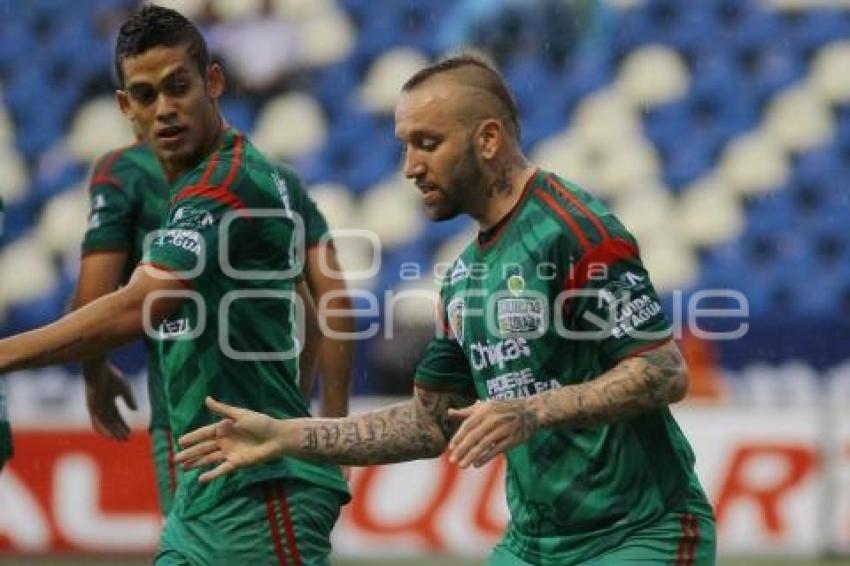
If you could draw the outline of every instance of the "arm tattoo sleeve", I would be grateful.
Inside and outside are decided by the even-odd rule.
[[[337,419],[306,419],[300,427],[300,442],[298,455],[315,460],[335,462],[344,465],[366,465],[391,463],[438,456],[442,453],[454,429],[448,418],[448,408],[465,407],[475,400],[458,394],[426,391],[417,388],[415,397],[409,401],[368,413]]]
[[[583,427],[616,422],[652,409],[668,405],[683,398],[687,388],[687,369],[675,344],[671,341],[640,356],[623,360],[613,368],[593,381],[546,392],[528,398],[528,410],[534,414],[539,426],[570,426]]]

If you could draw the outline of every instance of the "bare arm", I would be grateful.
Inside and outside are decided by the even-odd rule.
[[[464,395],[428,391],[418,387],[412,400],[364,414],[335,419],[274,419],[263,414],[227,405],[208,398],[207,405],[211,410],[225,417],[222,421],[201,428],[182,437],[179,444],[185,449],[176,456],[176,461],[190,467],[218,463],[216,468],[203,474],[200,481],[208,481],[237,469],[257,464],[272,458],[286,455],[345,465],[362,465],[383,464],[435,457],[442,453],[455,429],[449,418],[449,409],[466,406],[475,400]]]
[[[480,466],[497,454],[524,442],[538,429],[560,427],[586,427],[617,422],[654,409],[666,406],[684,398],[689,384],[686,365],[675,343],[671,341],[640,355],[623,360],[601,376],[589,382],[548,391],[521,399],[506,401],[490,401],[459,411],[452,411],[452,415],[465,420],[450,443],[451,458],[465,467],[471,464]]]
[[[115,401],[120,396],[130,408],[136,409],[136,403],[131,390],[118,369],[107,363],[105,356],[97,356],[81,362],[82,371],[85,383],[87,408],[94,428],[105,437],[124,441],[129,435],[130,429],[120,412]],[[82,259],[77,284],[69,309],[73,311],[117,289],[122,281],[129,255],[128,251],[106,251],[86,254]]]
[[[141,336],[143,332],[143,312],[145,296],[154,291],[183,289],[183,284],[166,271],[156,270],[160,277],[155,277],[147,271],[155,269],[148,266],[136,269],[128,285],[121,289],[108,294],[71,313],[54,323],[0,341],[0,371],[5,372],[21,369],[32,368],[92,358]],[[151,321],[156,324],[177,308],[182,299],[161,299],[152,303]]]
[[[107,294],[114,291],[119,287],[129,255],[127,251],[108,251],[110,252],[90,253],[82,258],[80,266],[80,272],[69,310],[74,311]],[[89,381],[100,372],[105,362],[103,355],[83,361],[82,365],[84,378]]]
[[[321,336],[318,324],[315,305],[307,285],[303,281],[296,284],[296,290],[304,305],[304,345],[299,357],[299,389],[303,397],[309,401],[312,395],[314,379],[319,352],[319,347]]]
[[[320,407],[319,414],[324,417],[342,417],[348,414],[354,346],[353,340],[346,338],[354,333],[354,321],[351,314],[352,304],[334,249],[331,245],[324,244],[308,249],[306,259],[307,282],[316,304],[320,306],[317,313],[319,317],[320,341],[318,347],[320,383]]]

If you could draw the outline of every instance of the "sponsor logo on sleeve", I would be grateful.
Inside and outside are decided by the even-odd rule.
[[[464,335],[464,316],[465,306],[464,297],[453,298],[448,304],[447,309],[447,316],[449,325],[453,335],[458,343],[462,343]]]

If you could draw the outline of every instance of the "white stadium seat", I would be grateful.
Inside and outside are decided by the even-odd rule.
[[[92,162],[103,154],[116,148],[133,143],[134,137],[127,121],[121,112],[114,97],[99,97],[91,100],[81,107],[74,117],[67,140],[67,149],[76,159],[87,162]]]
[[[688,91],[690,80],[687,65],[680,54],[672,48],[659,45],[648,45],[632,51],[621,64],[615,88],[634,104],[640,107],[650,107],[670,102],[682,97]]]
[[[359,99],[363,107],[374,112],[392,114],[404,82],[416,72],[428,64],[428,60],[424,54],[412,48],[397,48],[387,52],[372,63],[359,93]]]
[[[49,201],[42,210],[36,232],[39,241],[45,250],[54,254],[64,254],[77,251],[84,236],[88,225],[88,218],[90,207],[88,193],[84,185],[61,193]]]
[[[194,20],[202,16],[208,4],[208,0],[157,0],[156,5],[176,10],[188,18]]]
[[[21,237],[5,248],[0,256],[0,307],[15,303],[36,299],[52,291],[56,284],[57,278],[49,252],[44,247],[34,236],[29,235]]]
[[[778,142],[762,133],[755,132],[745,134],[733,140],[724,149],[716,171],[722,181],[740,195],[756,195],[771,191],[784,183],[790,174],[790,165],[788,157]]]
[[[810,72],[809,83],[816,92],[827,101],[831,103],[842,104],[850,102],[850,75],[847,71],[850,67],[850,41],[840,41],[828,44],[820,49],[814,57],[810,66]]]
[[[764,130],[783,147],[789,151],[799,152],[815,147],[831,139],[834,134],[833,119],[829,107],[814,90],[805,85],[799,85],[782,92],[773,98],[769,104],[764,117]]]
[[[260,16],[263,5],[263,0],[209,0],[210,6],[215,15],[226,21],[243,20],[255,18]]]
[[[373,231],[385,247],[394,247],[409,242],[420,234],[424,227],[425,219],[423,214],[420,193],[412,184],[399,176],[395,175],[367,191],[360,204],[360,220],[362,228]]]
[[[5,144],[0,141],[0,198],[6,203],[15,202],[26,194],[29,178],[25,161],[18,151],[10,144]]]
[[[356,210],[356,204],[350,190],[342,185],[328,183],[311,186],[309,190],[310,195],[324,215],[329,227],[333,229],[344,229],[353,227],[357,225]]]
[[[279,159],[294,159],[309,153],[321,146],[327,136],[327,126],[325,116],[318,102],[311,96],[301,93],[289,93],[270,100],[263,108],[256,122],[255,130],[252,138],[254,143],[268,156]]]
[[[712,245],[733,240],[741,233],[745,223],[745,212],[740,198],[717,178],[704,178],[685,188],[680,199],[678,217],[683,234],[693,246],[701,246]]]
[[[325,11],[300,21],[298,26],[299,44],[300,55],[304,63],[311,66],[325,66],[342,60],[353,50],[356,40],[356,31],[347,14],[338,8],[331,7]]]

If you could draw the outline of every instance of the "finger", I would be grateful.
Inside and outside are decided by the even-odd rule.
[[[478,410],[474,408],[469,416],[466,417],[450,440],[449,445],[449,450],[454,451],[464,440],[474,428],[476,428],[484,417],[483,411]]]
[[[214,440],[208,440],[196,444],[178,452],[173,459],[177,463],[183,463],[187,464],[187,467],[193,467],[197,464],[192,461],[219,450],[218,443]],[[191,461],[192,465],[188,465]]]
[[[218,463],[226,460],[226,457],[223,451],[219,450],[204,456],[198,459],[197,462],[194,462],[191,467],[200,467]]]
[[[120,395],[125,403],[131,410],[136,411],[138,410],[138,406],[133,393],[132,390],[127,383],[122,381],[121,384],[121,390]]]
[[[241,413],[242,409],[218,401],[208,396],[205,401],[207,408],[208,408],[215,413],[234,420],[237,420]]]
[[[458,459],[458,465],[462,468],[467,468],[475,462],[489,455],[498,445],[505,436],[500,430],[494,430],[484,431],[482,427],[483,434],[479,435],[478,439],[467,447],[463,457]]]
[[[450,442],[449,448],[450,452],[450,461],[457,463],[465,458],[469,451],[480,442],[482,438],[488,434],[491,430],[493,426],[488,426],[485,415],[477,414],[464,422],[454,436]]]
[[[113,435],[116,440],[125,441],[128,439],[130,430],[128,425],[120,415],[116,412],[110,422],[110,429]]]
[[[467,418],[472,415],[475,409],[476,405],[472,405],[459,409],[454,409],[450,408],[448,411],[448,418],[456,420],[463,420]]]
[[[498,441],[482,453],[473,463],[474,467],[479,468],[485,465],[492,460],[506,451],[510,446],[509,439],[503,439],[502,441]]]
[[[102,423],[99,416],[95,413],[90,415],[90,419],[92,426],[96,432],[103,436],[107,438],[112,438],[112,434],[110,430]]]
[[[215,468],[214,469],[204,473],[199,476],[199,481],[202,483],[206,483],[231,472],[237,468],[229,461],[225,461]]]
[[[184,435],[179,438],[178,442],[181,447],[186,448],[190,446],[206,440],[216,439],[216,432],[217,422],[209,425],[204,426]]]

